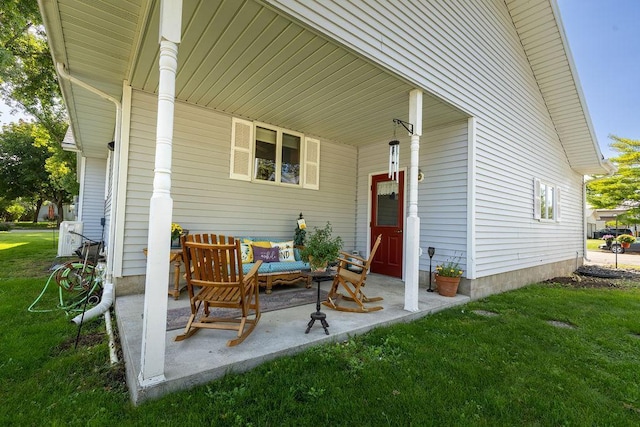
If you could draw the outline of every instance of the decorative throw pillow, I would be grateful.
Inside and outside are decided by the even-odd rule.
[[[294,262],[295,258],[293,249],[294,245],[293,244],[293,240],[289,241],[281,242],[271,242],[271,247],[279,247],[280,252],[279,253],[279,261],[284,262]]]
[[[242,243],[241,241],[242,261],[244,263],[250,263],[254,262],[254,258],[253,251],[252,247],[254,246],[265,247],[270,248],[271,246],[270,242],[262,241],[254,242],[250,239],[244,239]]]
[[[250,243],[245,243],[241,242],[241,249],[242,263],[252,263],[253,261],[253,254]],[[245,242],[247,241],[246,239]]]
[[[256,246],[264,248],[271,248],[272,246],[271,242],[267,241],[255,241],[251,243],[254,247]]]
[[[265,263],[278,262],[279,260],[279,247],[267,248],[263,248],[258,246],[254,246],[253,249],[254,261],[261,260]]]

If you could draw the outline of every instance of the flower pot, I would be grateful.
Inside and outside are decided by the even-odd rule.
[[[435,277],[437,290],[439,294],[443,296],[452,297],[456,295],[460,280],[460,277],[448,277],[436,275]]]
[[[323,262],[318,265],[312,261],[314,257],[310,256],[309,257],[309,263],[311,267],[312,271],[319,272],[326,271],[328,266],[328,262]]]
[[[174,249],[181,248],[181,237],[189,234],[189,230],[183,230],[183,231],[178,237],[174,238],[172,236],[171,243],[171,248]]]
[[[626,249],[630,247],[630,243],[628,242],[621,242],[622,249],[623,248],[625,248]]]

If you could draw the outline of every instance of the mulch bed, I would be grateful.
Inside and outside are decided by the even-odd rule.
[[[571,276],[563,277],[557,277],[547,280],[542,283],[548,283],[561,284],[579,288],[617,288],[622,287],[622,282],[635,281],[640,282],[640,270],[626,269],[617,269],[594,265],[586,265],[578,268]]]

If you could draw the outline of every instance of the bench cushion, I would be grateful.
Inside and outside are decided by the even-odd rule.
[[[259,269],[257,274],[272,274],[294,272],[298,272],[302,270],[306,270],[310,269],[309,264],[302,261],[295,261],[293,262],[283,262],[263,263]],[[243,273],[246,274],[253,267],[254,263],[247,263],[243,265]]]

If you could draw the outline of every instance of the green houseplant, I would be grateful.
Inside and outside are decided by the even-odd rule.
[[[314,232],[309,235],[306,243],[300,254],[303,261],[308,262],[313,270],[317,270],[328,267],[327,265],[337,259],[343,244],[341,237],[332,238],[332,227],[328,221],[324,228],[314,228]]]

